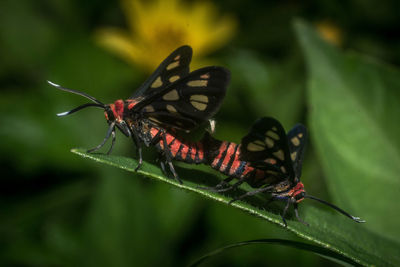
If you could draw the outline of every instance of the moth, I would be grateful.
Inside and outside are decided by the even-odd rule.
[[[287,225],[285,217],[289,206],[293,205],[296,218],[302,223],[307,224],[300,217],[298,213],[298,204],[306,198],[312,199],[327,205],[358,223],[366,222],[358,217],[353,216],[336,206],[323,200],[306,193],[303,183],[300,180],[302,169],[302,164],[308,135],[307,128],[301,124],[297,124],[286,134],[284,129],[280,122],[275,119],[268,117],[263,117],[255,122],[248,134],[243,137],[240,144],[236,144],[232,142],[216,140],[208,134],[203,142],[207,152],[208,164],[213,168],[229,176],[215,187],[209,188],[204,188],[218,192],[223,192],[235,189],[245,182],[255,189],[233,199],[230,203],[252,195],[263,193],[267,193],[271,196],[271,200],[280,200],[286,202],[286,205],[281,216],[285,225]],[[238,179],[238,181],[232,185],[228,184],[234,179]]]
[[[150,146],[161,142],[166,143],[167,132],[174,134],[180,131],[189,132],[212,117],[219,109],[223,101],[230,78],[230,74],[228,70],[222,67],[214,66],[209,66],[190,72],[189,67],[192,57],[192,48],[186,45],[178,48],[169,55],[140,87],[126,100],[119,99],[110,104],[105,104],[97,99],[83,92],[66,88],[52,82],[48,81],[49,84],[61,90],[82,96],[93,102],[85,104],[68,111],[57,114],[59,116],[66,116],[88,107],[97,107],[103,109],[108,125],[108,130],[104,139],[100,144],[87,152],[93,152],[103,147],[109,138],[112,138],[112,144],[107,153],[111,153],[116,137],[116,128],[126,136],[133,139],[139,159],[136,171],[140,168],[143,162],[142,153],[142,145]],[[176,180],[182,183],[177,174],[172,163],[172,157],[169,146],[163,146],[162,154]],[[156,135],[149,134],[154,130],[158,130]]]

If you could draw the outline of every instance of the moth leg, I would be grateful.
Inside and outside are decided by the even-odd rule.
[[[180,184],[184,184],[183,183],[176,172],[173,165],[172,160],[172,156],[169,148],[167,143],[165,131],[163,129],[162,140],[163,138],[164,148],[164,153],[166,161],[166,162],[169,166],[170,171],[171,171],[176,181],[177,180]]]
[[[112,141],[111,146],[107,153],[107,155],[111,154],[113,148],[115,143],[116,138],[116,134],[114,129],[112,132]]]
[[[300,218],[298,212],[298,205],[296,202],[294,205],[294,209],[295,215],[298,221],[307,226],[309,226],[309,224]]]
[[[234,177],[230,176],[223,180],[214,187],[196,187],[200,189],[207,190],[215,192],[223,192],[228,190],[223,190],[227,188],[223,188],[231,185],[228,183],[234,179]]]
[[[286,214],[288,209],[290,205],[290,200],[288,199],[287,203],[284,209],[282,214],[281,215],[282,220],[283,220],[285,227],[287,227],[287,223],[285,219]]]
[[[270,190],[274,187],[269,186],[269,187],[260,188],[246,193],[242,195],[231,200],[228,204],[230,204],[234,202],[242,199],[249,196],[255,195],[260,193],[265,192],[272,191]],[[244,180],[240,180],[243,182],[244,182]]]
[[[134,142],[136,148],[136,152],[139,158],[139,161],[137,167],[135,168],[135,172],[139,170],[142,165],[143,161],[142,154],[142,144],[139,139],[137,135],[136,131],[133,131],[132,138]]]
[[[165,167],[165,164],[163,160],[164,160],[161,155],[162,154],[159,154],[158,159],[159,160],[161,169],[164,175],[168,175],[167,174]]]
[[[115,130],[114,131],[115,122],[111,123],[109,127],[105,137],[102,142],[103,143],[101,143],[97,146],[94,148],[87,150],[87,153],[91,153],[98,150],[104,146],[107,141],[110,137],[111,135]],[[113,137],[114,139],[114,136]]]
[[[159,159],[161,169],[164,175],[168,176],[168,174],[166,170],[165,165],[166,161],[163,161],[166,159],[162,156],[166,154],[165,153],[163,150],[162,152],[158,153],[158,161]],[[151,143],[149,144],[154,145],[161,141],[161,131],[157,131],[159,132],[153,137]]]
[[[220,189],[219,188],[218,192],[224,192],[236,189],[243,183],[245,182],[245,179],[242,179],[232,185],[226,188]]]
[[[230,178],[231,178],[230,180],[234,179],[230,177],[228,177],[215,187],[204,187],[203,189],[209,190],[215,192],[224,192],[229,191],[235,189],[241,185],[241,184],[245,182],[245,180],[244,179],[240,180],[234,184],[226,188],[216,189],[217,186],[221,184],[226,180]],[[226,181],[225,183],[227,183]]]

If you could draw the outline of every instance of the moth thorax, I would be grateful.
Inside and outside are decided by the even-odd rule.
[[[113,103],[114,104],[109,104],[109,109],[106,109],[106,114],[107,112],[106,118],[108,118],[108,120],[120,122],[123,118],[124,108],[124,101],[122,100],[118,100]]]
[[[117,100],[114,102],[115,108],[115,112],[114,112],[116,116],[115,117],[119,119],[122,119],[124,110],[124,101],[122,100]]]
[[[277,192],[283,192],[287,191],[290,187],[290,183],[287,181],[283,181],[279,183],[275,186],[276,193]]]
[[[289,196],[291,196],[297,203],[303,200],[305,195],[304,185],[300,182],[298,182],[295,187],[291,190],[290,189]]]
[[[300,191],[304,191],[304,184],[303,186],[302,182],[298,182],[294,188],[293,187],[294,192]]]

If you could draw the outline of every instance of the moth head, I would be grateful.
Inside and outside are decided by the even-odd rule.
[[[125,104],[123,100],[117,100],[113,103],[108,105],[105,105],[105,112],[104,112],[106,119],[109,124],[114,124],[122,133],[128,137],[131,136],[131,131],[130,131],[128,123],[124,120],[124,106]]]
[[[306,193],[304,189],[304,185],[300,182],[298,182],[289,193],[290,196],[293,203],[297,203],[301,202],[304,198],[306,194]]]
[[[282,200],[287,201],[291,203],[298,203],[302,201],[304,199],[305,195],[304,185],[300,182],[299,182],[293,186],[288,180],[285,180],[280,183],[274,186],[276,191],[274,194],[274,198]]]
[[[299,192],[295,195],[292,197],[293,201],[297,203],[301,202],[304,198],[306,194],[305,191],[300,191],[302,192]]]

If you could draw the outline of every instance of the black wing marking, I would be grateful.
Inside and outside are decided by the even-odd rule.
[[[304,125],[300,124],[297,124],[289,131],[287,135],[290,154],[290,155],[292,162],[294,171],[297,178],[300,179],[301,175],[303,158],[308,136],[307,129]]]
[[[192,55],[192,48],[186,45],[178,48],[169,55],[159,66],[153,73],[134,93],[129,99],[134,99],[138,97],[145,97],[150,94],[154,91],[158,91],[165,88],[176,80],[180,78],[185,77],[189,72],[189,65],[191,61]]]
[[[210,118],[216,113],[222,103],[230,78],[230,73],[226,68],[211,66],[194,71],[185,77],[176,81],[163,90],[157,92],[138,103],[132,110],[140,113],[151,121],[159,125],[181,129],[189,131]]]
[[[282,125],[276,119],[265,117],[256,121],[247,135],[241,139],[241,154],[240,159],[249,162],[253,167],[265,170],[271,170],[279,173],[283,178],[288,176],[293,179],[295,178],[292,162],[290,156],[287,138]]]

